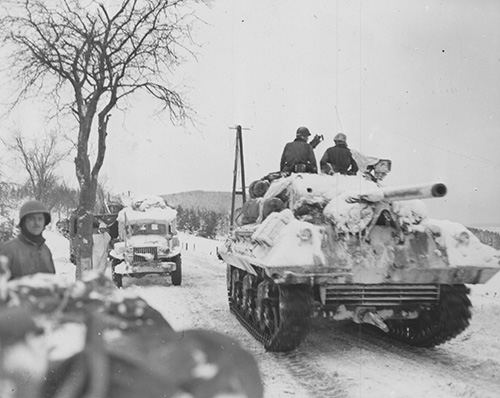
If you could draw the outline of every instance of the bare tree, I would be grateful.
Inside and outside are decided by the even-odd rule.
[[[65,218],[69,218],[71,214],[78,205],[78,191],[73,188],[69,187],[64,183],[57,184],[51,191],[49,195],[48,202],[53,204],[52,211],[56,213],[58,219]]]
[[[58,185],[58,178],[55,174],[55,170],[68,155],[68,152],[63,152],[57,148],[57,136],[52,134],[34,140],[30,142],[18,132],[10,142],[3,140],[2,141],[7,148],[15,153],[22,164],[28,175],[28,183],[30,195],[51,207],[55,204],[50,200],[51,196],[51,191]]]
[[[164,109],[168,110],[172,120],[183,120],[186,116],[186,106],[179,93],[173,89],[167,78],[174,68],[182,61],[181,54],[191,54],[183,44],[190,39],[190,28],[194,19],[192,12],[186,12],[189,0],[122,0],[114,7],[95,0],[2,0],[7,15],[0,19],[0,30],[4,43],[13,48],[12,65],[20,79],[21,89],[16,101],[26,97],[32,90],[40,92],[48,87],[48,92],[55,92],[55,98],[62,99],[69,88],[72,98],[63,106],[74,114],[78,126],[75,168],[80,190],[78,210],[77,258],[77,278],[90,264],[92,249],[91,245],[92,221],[91,213],[95,203],[98,178],[105,157],[107,129],[111,110],[123,99],[140,90],[145,92],[158,100]],[[89,140],[95,120],[97,120],[97,154],[92,162],[89,156]]]

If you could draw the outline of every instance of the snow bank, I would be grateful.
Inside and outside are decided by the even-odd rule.
[[[58,231],[45,230],[43,234],[46,240],[47,245],[51,251],[53,257],[56,273],[62,276],[69,282],[75,281],[75,266],[69,260],[70,251],[69,246],[69,240],[62,235]]]
[[[50,250],[54,259],[56,258],[67,259],[69,258],[69,240],[59,233],[60,232],[49,230],[45,230],[43,233],[44,238],[46,239],[46,243]]]
[[[217,247],[223,243],[223,240],[216,240],[200,237],[185,233],[179,233],[178,236],[181,244],[181,248],[182,252],[195,253],[205,255],[216,255],[217,251]]]

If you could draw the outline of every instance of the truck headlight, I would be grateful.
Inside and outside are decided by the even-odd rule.
[[[170,249],[167,247],[158,247],[158,254],[161,255],[165,255],[169,253]]]
[[[177,238],[176,236],[171,239],[171,244],[172,248],[175,248],[179,247],[180,243],[178,237]]]

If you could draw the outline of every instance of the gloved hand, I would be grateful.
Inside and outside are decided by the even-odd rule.
[[[311,141],[310,144],[311,145],[313,149],[320,143],[324,140],[324,139],[323,135],[319,135],[317,133]]]

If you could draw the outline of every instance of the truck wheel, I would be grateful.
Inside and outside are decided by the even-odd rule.
[[[176,265],[176,270],[171,273],[171,277],[172,283],[173,285],[177,286],[181,285],[182,279],[182,263],[180,254],[174,258],[174,261]]]
[[[122,276],[121,274],[117,274],[113,273],[112,276],[113,281],[115,284],[117,288],[122,288]]]
[[[115,273],[115,269],[116,265],[121,261],[117,261],[113,259],[112,262],[111,267],[112,265],[112,279],[118,289],[122,287],[122,274]]]

